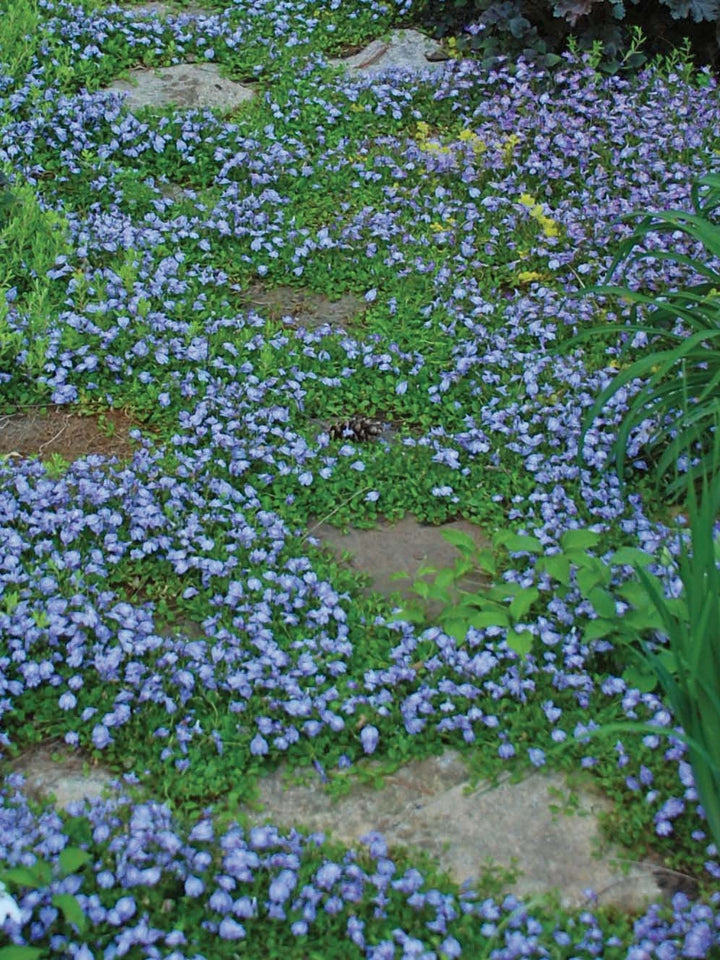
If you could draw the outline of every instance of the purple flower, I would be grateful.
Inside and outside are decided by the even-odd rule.
[[[360,738],[363,749],[366,754],[371,754],[375,752],[379,739],[379,733],[376,727],[371,725],[366,725],[361,731]]]

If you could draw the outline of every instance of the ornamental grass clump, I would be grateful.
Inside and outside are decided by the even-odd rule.
[[[663,594],[644,569],[638,568],[637,572],[652,604],[660,615],[673,657],[674,669],[670,669],[661,652],[644,645],[641,656],[653,669],[672,707],[676,719],[684,729],[698,797],[703,808],[715,844],[720,848],[720,573],[718,569],[715,525],[720,509],[720,475],[716,469],[712,478],[704,477],[699,500],[694,486],[689,485],[690,545],[681,541],[677,570],[685,597],[684,616],[678,615],[677,608]],[[717,458],[718,445],[716,440],[714,453]]]
[[[595,293],[616,295],[632,304],[628,332],[636,334],[627,341],[635,344],[640,336],[649,338],[650,350],[621,370],[597,398],[586,419],[586,431],[608,402],[636,379],[642,383],[627,409],[614,445],[618,473],[623,476],[632,433],[651,417],[655,425],[646,446],[656,460],[654,464],[658,481],[675,473],[669,484],[671,493],[681,495],[685,481],[678,474],[680,468],[700,477],[711,465],[710,441],[720,409],[720,224],[713,218],[720,205],[720,174],[709,174],[694,184],[691,193],[693,212],[678,210],[645,215],[631,235],[622,243],[610,270],[610,276],[623,260],[630,267],[649,257],[656,261],[671,261],[690,269],[695,276],[691,284],[670,292],[648,293],[620,286],[600,286],[593,289]],[[676,250],[651,249],[645,242],[668,235],[676,244]],[[685,240],[695,244],[688,253]],[[704,252],[701,258],[696,251],[700,246]]]

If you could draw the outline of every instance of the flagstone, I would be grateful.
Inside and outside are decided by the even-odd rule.
[[[414,596],[411,588],[421,566],[431,566],[437,570],[453,566],[461,554],[443,536],[443,532],[450,530],[464,533],[470,536],[479,548],[488,547],[489,541],[480,527],[466,520],[458,520],[435,526],[423,524],[410,514],[394,524],[383,520],[373,529],[351,529],[343,531],[325,521],[312,525],[308,534],[340,556],[350,554],[349,564],[355,570],[366,573],[371,577],[373,589],[387,596],[397,592],[406,597]],[[480,574],[466,576],[459,585],[466,590],[478,589],[486,582]],[[410,580],[392,580],[393,575],[399,572],[408,573]]]
[[[23,791],[28,797],[41,802],[53,797],[56,806],[62,810],[72,803],[101,796],[115,778],[108,771],[78,754],[61,745],[39,745],[27,749],[11,765],[11,772],[22,774],[25,779]]]
[[[447,59],[439,44],[415,29],[394,30],[387,38],[374,40],[360,51],[348,57],[332,59],[330,63],[335,66],[344,66],[349,72],[373,75],[395,69],[416,72],[427,70],[437,71],[444,68],[442,60]]]
[[[474,884],[490,866],[516,871],[516,878],[507,884],[507,891],[525,898],[557,890],[566,907],[588,905],[588,890],[594,891],[600,903],[633,910],[662,897],[653,862],[637,862],[625,874],[617,863],[623,851],[601,846],[598,815],[611,808],[609,801],[588,788],[570,790],[563,775],[538,773],[518,782],[485,783],[473,788],[459,755],[451,750],[442,755],[408,763],[384,779],[381,789],[357,781],[348,794],[336,799],[324,790],[319,773],[302,783],[289,783],[282,769],[260,780],[259,797],[264,810],[249,813],[252,820],[322,832],[355,847],[363,837],[377,830],[390,845],[423,850],[458,883]],[[571,802],[563,810],[563,799],[572,795]]]
[[[110,85],[109,90],[128,93],[126,103],[130,110],[145,107],[164,107],[170,105],[183,109],[214,108],[227,111],[233,110],[256,96],[255,91],[249,87],[221,76],[218,65],[213,63],[187,63],[159,68],[139,68],[129,71],[128,79],[118,79]]]
[[[242,304],[271,320],[286,320],[292,325],[313,329],[326,324],[337,329],[344,329],[361,320],[366,304],[364,300],[352,294],[344,294],[334,299],[326,295],[302,288],[285,285],[266,287],[260,283],[254,283],[241,296]]]

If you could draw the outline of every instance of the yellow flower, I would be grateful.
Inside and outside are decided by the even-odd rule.
[[[525,206],[530,207],[535,206],[536,202],[534,197],[527,193],[523,193],[519,199],[519,203]]]

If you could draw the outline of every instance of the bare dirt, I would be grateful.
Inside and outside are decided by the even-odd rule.
[[[70,462],[89,455],[97,455],[122,459],[131,458],[134,447],[128,432],[138,425],[120,411],[110,410],[98,415],[82,414],[64,407],[32,407],[0,415],[0,456],[23,458],[37,457],[45,461],[56,455]]]

